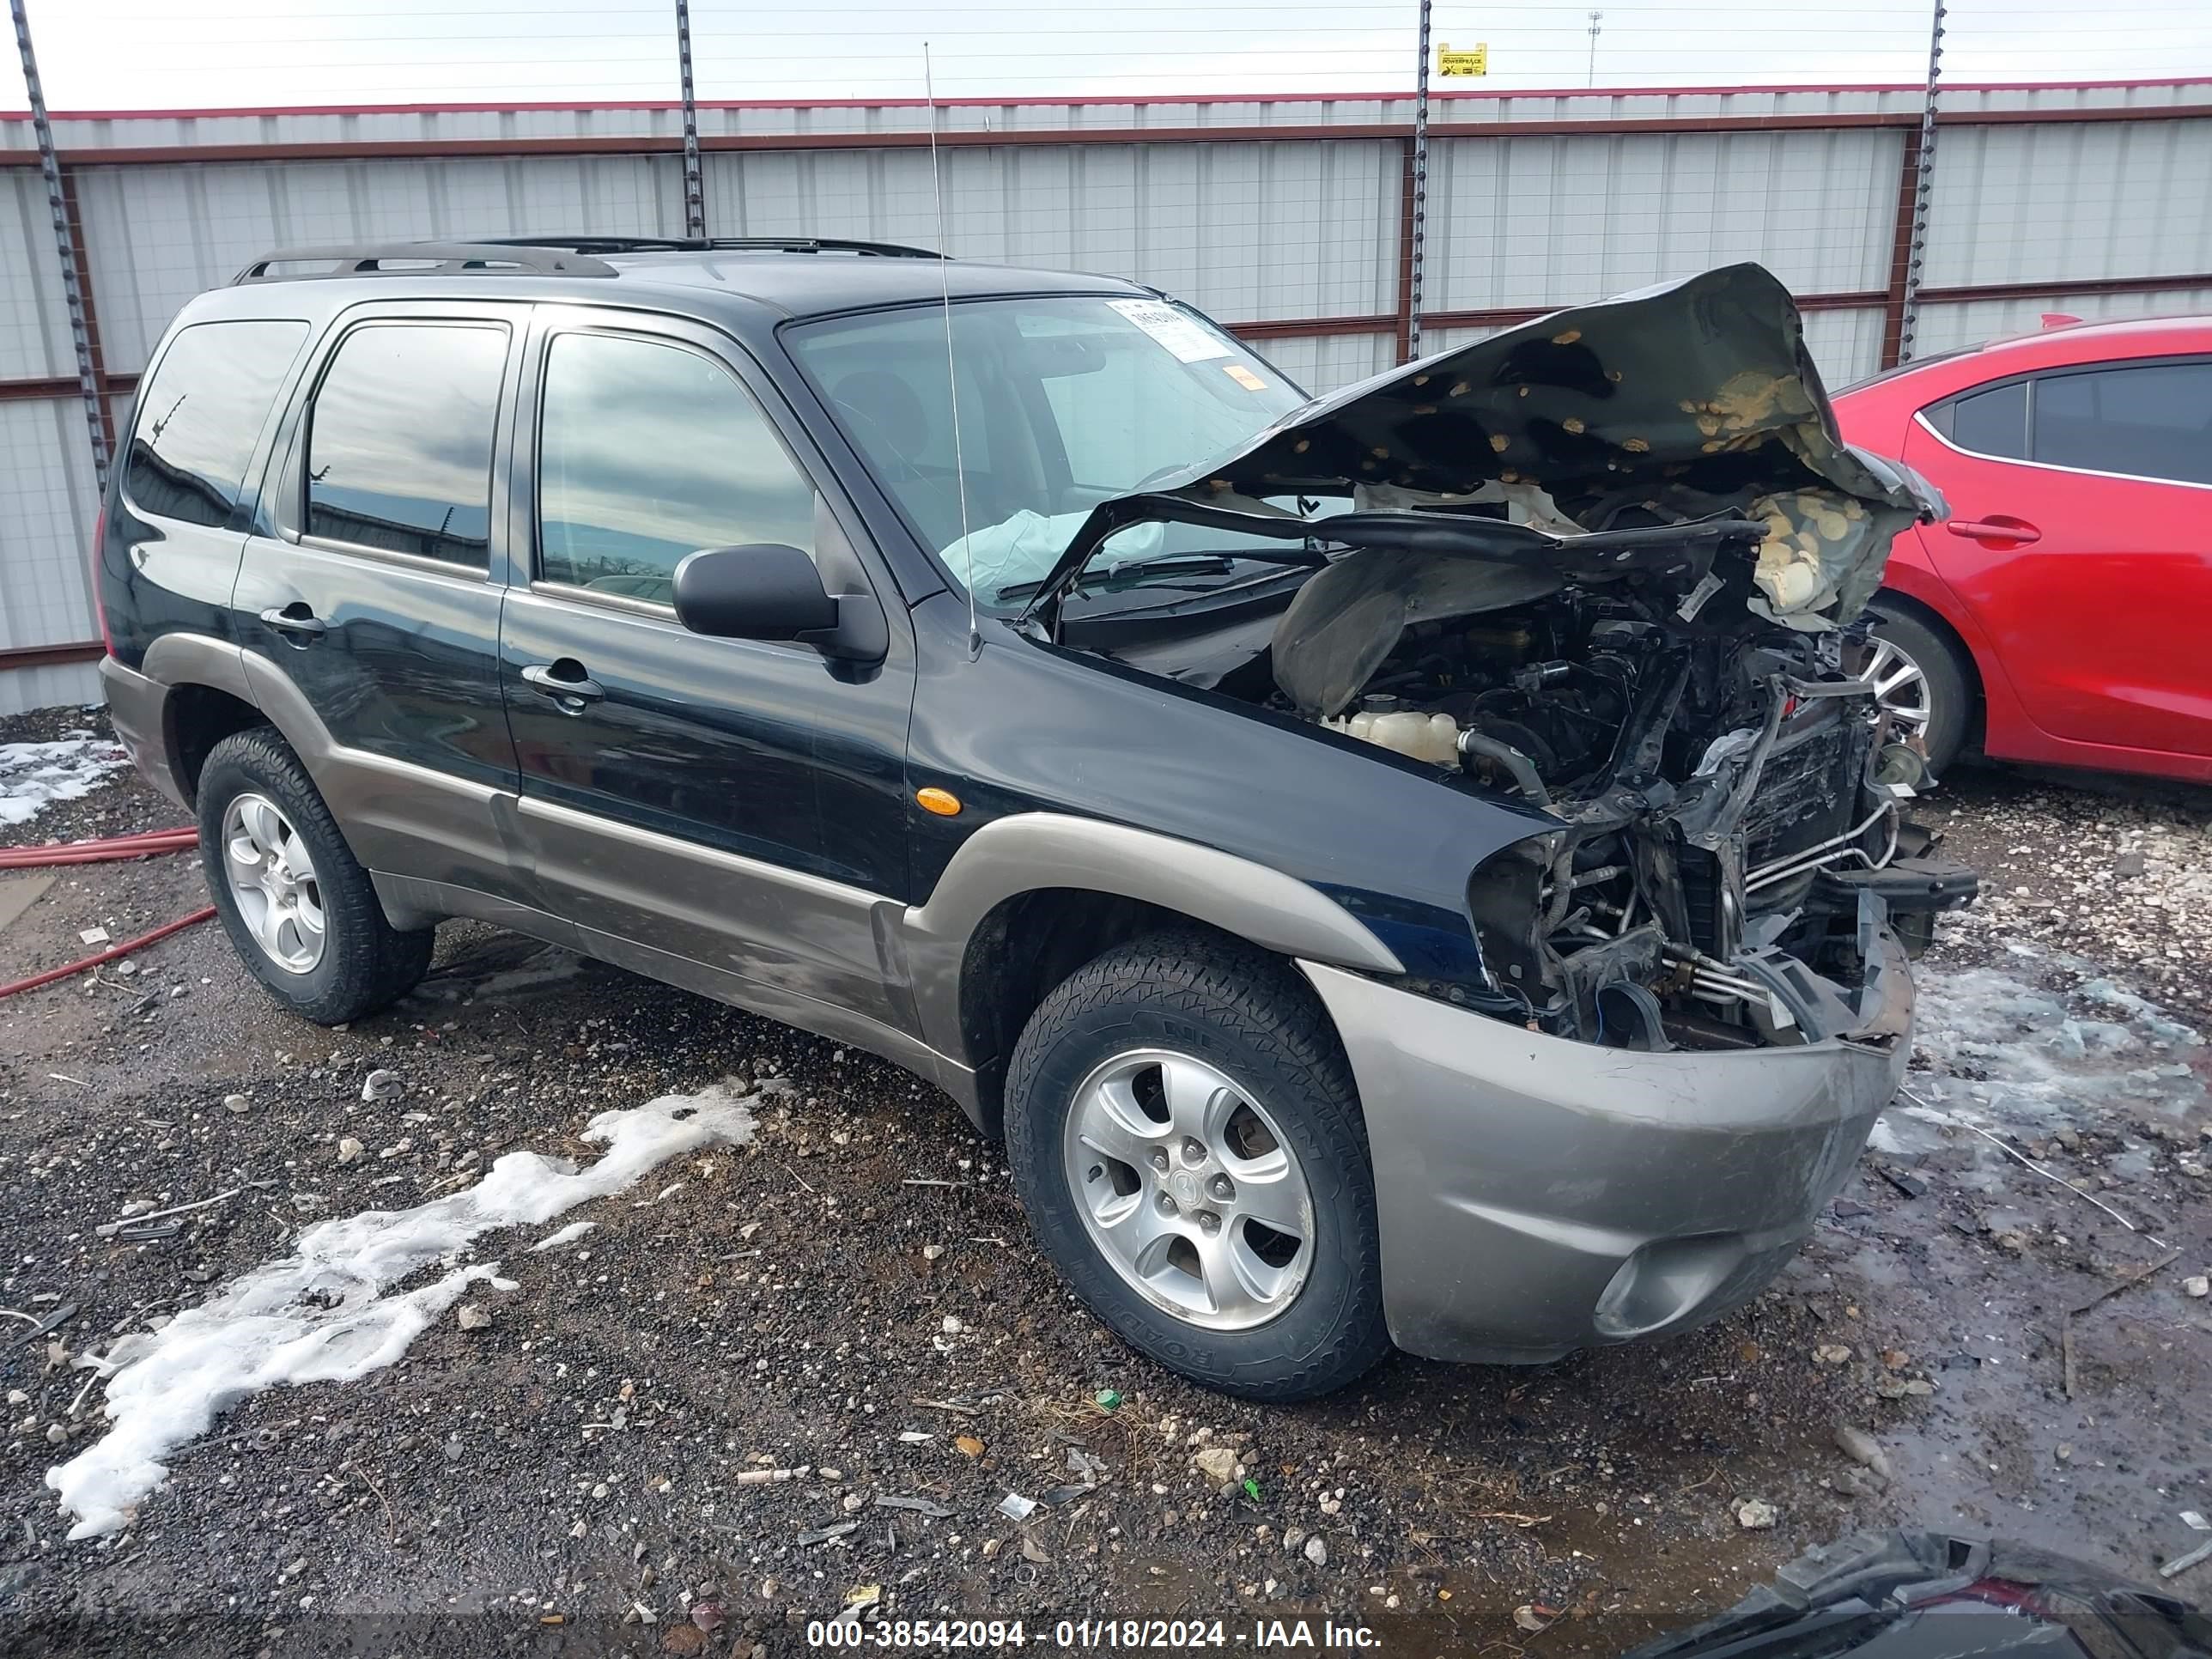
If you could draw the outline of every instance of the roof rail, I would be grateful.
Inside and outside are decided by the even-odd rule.
[[[490,239],[490,245],[566,249],[586,254],[618,254],[633,252],[739,251],[848,253],[866,256],[936,259],[944,257],[935,251],[896,243],[811,236],[710,238],[585,235],[541,235],[514,240]]]
[[[600,277],[615,276],[616,269],[579,248],[520,241],[419,241],[375,246],[360,246],[278,249],[252,262],[234,278],[234,284],[371,275],[445,275],[475,272]],[[321,264],[330,269],[297,271],[271,270],[274,265]]]

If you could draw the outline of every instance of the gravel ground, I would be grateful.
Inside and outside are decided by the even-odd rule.
[[[2206,1050],[2174,1024],[2211,1020],[2212,800],[2200,794],[1966,772],[1929,805],[1996,896],[1945,932],[1929,962],[1917,1093],[1781,1284],[1748,1309],[1692,1336],[1514,1371],[1394,1361],[1344,1395],[1290,1409],[1225,1401],[1130,1356],[1069,1300],[1030,1245],[1001,1159],[941,1094],[876,1060],[474,924],[444,927],[433,978],[393,1012],[335,1032],[276,1013],[209,925],[163,941],[131,963],[0,1005],[0,1306],[62,1324],[0,1323],[0,1647],[13,1654],[801,1652],[806,1625],[874,1590],[870,1617],[1023,1619],[1033,1641],[1066,1615],[1218,1617],[1232,1648],[1264,1617],[1363,1623],[1390,1653],[1607,1653],[1721,1607],[1794,1553],[1860,1525],[1899,1522],[2015,1535],[2141,1576],[2197,1541],[2177,1512],[2212,1508],[2212,1320],[2184,1285],[2207,1270]],[[316,1218],[422,1203],[508,1151],[589,1158],[577,1134],[593,1114],[727,1079],[757,1091],[752,1142],[691,1155],[567,1218],[599,1224],[564,1249],[528,1249],[550,1226],[487,1235],[473,1252],[514,1288],[471,1287],[471,1328],[447,1312],[388,1370],[256,1395],[168,1461],[173,1476],[113,1537],[70,1543],[44,1475],[101,1434],[100,1389],[75,1360],[206,1299],[233,1275],[285,1255]],[[194,858],[0,875],[0,915],[46,884],[0,938],[6,978],[83,955],[81,929],[127,938],[205,902]],[[5,832],[15,842],[158,828],[181,816],[127,776]],[[99,1224],[236,1190],[161,1239],[117,1243]],[[1887,1476],[1845,1455],[1838,1429],[1869,1435]],[[364,1102],[370,1071],[393,1073],[401,1092]],[[998,1508],[1010,1492],[1040,1505],[1019,1524]]]

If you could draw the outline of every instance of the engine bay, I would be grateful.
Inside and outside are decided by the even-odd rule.
[[[1926,856],[1931,839],[1903,817],[1926,768],[1844,662],[1860,647],[1855,630],[1808,634],[1762,623],[1741,610],[1725,624],[1686,619],[1662,597],[1570,585],[1539,601],[1409,625],[1343,714],[1317,717],[1320,727],[1462,774],[1540,807],[1562,826],[1518,843],[1475,872],[1468,894],[1492,997],[1449,986],[1436,990],[1558,1035],[1649,1050],[1795,1042],[1850,1026],[1850,988],[1863,976],[1866,923],[1894,925],[1911,946],[1923,941],[1932,912],[1972,894],[1972,874]]]
[[[1754,1048],[1868,1036],[1878,956],[1925,945],[1936,913],[1970,901],[1977,883],[1904,816],[1928,770],[1856,669],[1867,657],[1865,610],[1897,535],[1946,511],[1939,495],[1906,467],[1842,441],[1787,290],[1762,268],[1745,264],[1542,318],[1313,401],[1232,451],[1092,508],[1019,619],[1039,637],[1272,708],[1330,742],[1365,744],[1518,804],[1531,830],[1474,869],[1465,895],[1480,960],[1475,974],[1416,988],[1534,1030],[1629,1049]],[[1116,562],[1116,538],[1143,526],[1146,551]]]

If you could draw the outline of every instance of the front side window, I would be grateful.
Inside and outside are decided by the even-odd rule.
[[[813,553],[814,492],[750,395],[725,367],[684,346],[614,335],[564,332],[551,341],[544,370],[538,457],[539,574],[542,579],[613,595],[670,604],[675,566],[690,553],[713,547],[781,543]]]
[[[1202,318],[1164,301],[1130,297],[1051,296],[957,303],[949,353],[944,307],[932,305],[811,323],[786,331],[795,355],[874,476],[954,580],[974,587],[979,605],[1017,609],[1097,504],[1231,452],[1304,400],[1275,370]],[[1187,541],[1213,552],[1240,543],[1233,534],[1178,526],[1144,526],[1121,538],[1142,555],[1181,553]],[[954,429],[954,385],[957,389],[957,453]]]
[[[279,388],[309,331],[304,321],[256,320],[195,325],[179,333],[138,400],[138,417],[127,454],[125,493],[143,511],[204,526],[225,525],[240,498],[246,470]]]
[[[357,326],[340,344],[324,376],[310,414],[305,529],[311,536],[484,570],[488,562],[492,451],[508,335],[503,325],[376,324]]]
[[[2212,362],[2136,365],[2047,375],[2036,380],[2033,404],[2033,458],[2039,463],[2146,478],[2212,485]]]

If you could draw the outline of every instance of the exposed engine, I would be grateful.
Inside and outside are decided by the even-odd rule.
[[[1519,794],[1561,822],[1483,866],[1469,890],[1488,973],[1511,1012],[1559,1034],[1637,1048],[1739,1046],[1802,1040],[1808,1023],[1821,1024],[1823,988],[1804,965],[1854,984],[1864,894],[1902,900],[1921,943],[1930,914],[1972,893],[1971,873],[1923,857],[1929,837],[1903,823],[1900,807],[1926,773],[1917,751],[1893,738],[1868,686],[1845,671],[1858,631],[1809,634],[1762,623],[1737,610],[1725,625],[1699,624],[1634,593],[1598,594],[1571,586],[1539,602],[1474,616],[1425,620],[1407,627],[1348,712],[1321,725]]]
[[[1476,866],[1466,890],[1480,963],[1452,958],[1429,993],[1558,1035],[1634,1049],[1867,1040],[1892,935],[1911,950],[1926,943],[1935,914],[1972,898],[1972,872],[1924,855],[1929,839],[1900,816],[1925,767],[1853,672],[1893,538],[1945,507],[1911,470],[1842,441],[1786,289],[1747,264],[1552,314],[1315,400],[1234,449],[1090,510],[1024,618],[1043,635],[1224,692],[1438,768],[1439,781],[1520,797],[1528,832]],[[1222,553],[1206,536],[1235,533],[1243,557],[1306,569],[1279,615],[1249,578],[1215,603],[1156,607],[1157,626],[1062,623],[1062,601],[1109,540],[1137,525],[1182,530],[1185,553]],[[1164,580],[1188,575],[1188,558],[1150,561]]]

